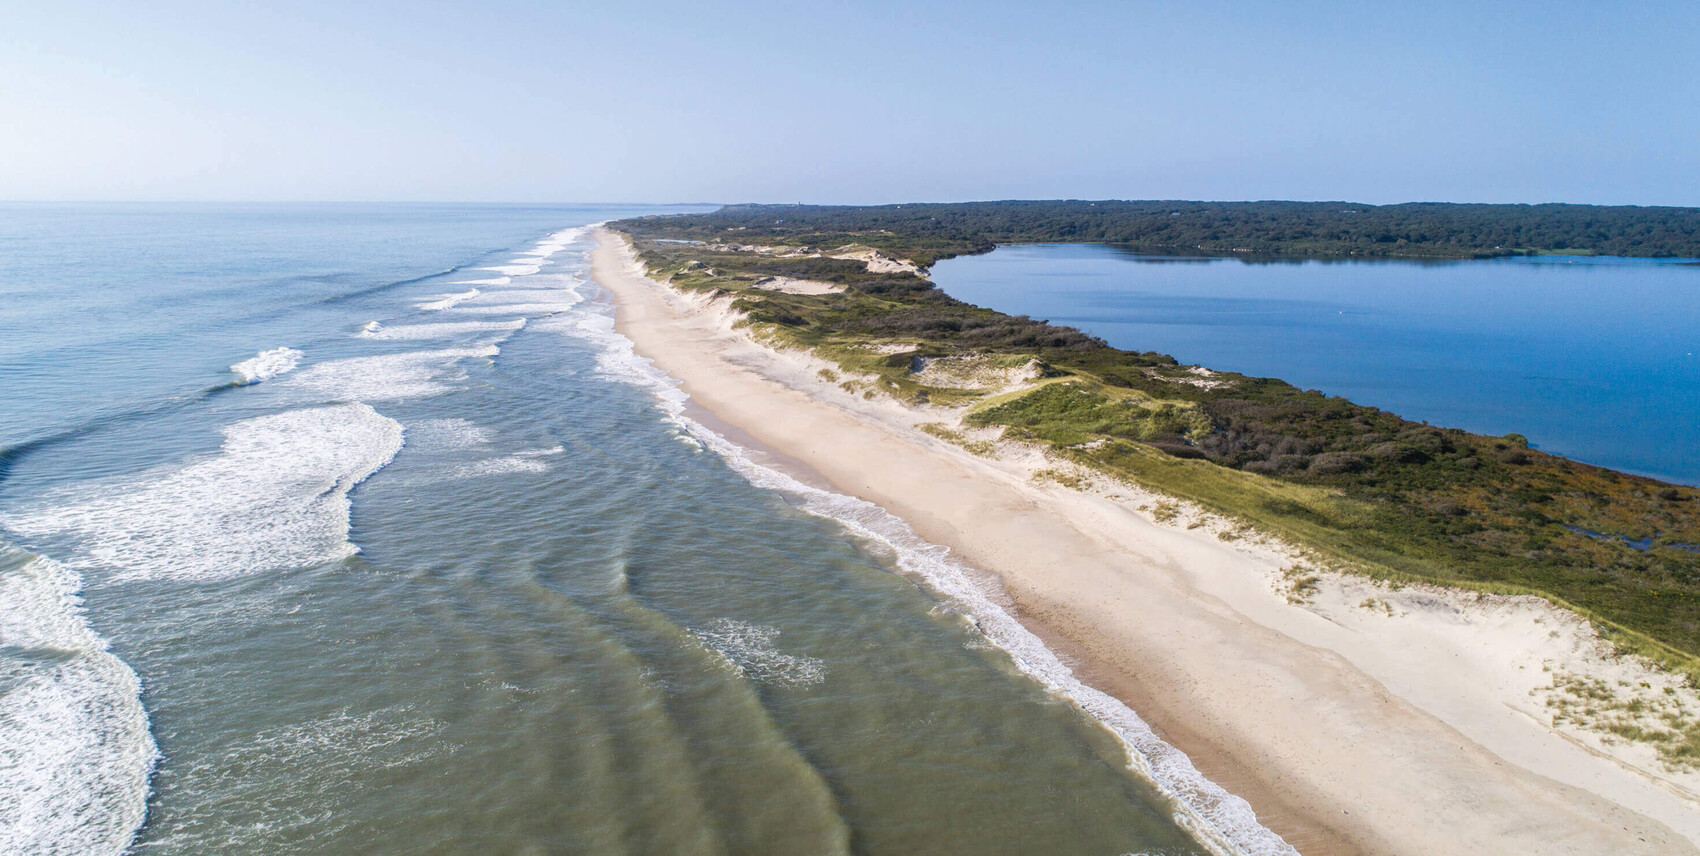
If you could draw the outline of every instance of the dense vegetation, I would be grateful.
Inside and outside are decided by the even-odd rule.
[[[1700,209],[1688,208],[1552,204],[1520,205],[1415,203],[1382,206],[1328,202],[1010,201],[995,202],[869,206],[735,205],[707,214],[666,221],[665,234],[695,239],[833,247],[858,241],[928,265],[938,258],[988,251],[998,243],[1097,242],[1160,250],[1382,257],[1470,258],[1552,252],[1648,257],[1700,258]],[[641,235],[650,226],[632,220],[625,227]]]
[[[1534,450],[1520,436],[1492,437],[1436,427],[1276,380],[1202,371],[1161,354],[1118,350],[1080,331],[973,306],[944,295],[919,273],[829,257],[876,246],[920,260],[971,250],[954,231],[901,231],[910,220],[881,220],[878,228],[855,232],[830,209],[808,209],[822,219],[772,218],[777,209],[749,209],[619,222],[652,272],[679,287],[728,294],[760,333],[835,360],[851,377],[878,378],[866,392],[965,407],[964,423],[1002,427],[1008,436],[1048,444],[1059,456],[1205,505],[1294,540],[1343,565],[1396,579],[1437,581],[1495,591],[1538,593],[1577,608],[1622,643],[1697,675],[1700,667],[1700,491],[1573,462]],[[1027,368],[1036,381],[1022,391],[1001,395],[929,381],[922,368],[932,359],[952,357]],[[846,286],[839,294],[796,294],[759,287],[767,277],[807,278]],[[785,220],[784,229],[734,225],[755,217]],[[1059,236],[1025,231],[1035,241]]]

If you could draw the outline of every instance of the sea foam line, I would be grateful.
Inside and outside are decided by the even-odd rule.
[[[464,315],[490,315],[513,314],[529,316],[545,316],[566,311],[580,302],[574,298],[563,298],[546,302],[507,303],[493,304],[475,304],[456,307],[454,312]]]
[[[123,853],[145,818],[150,778],[158,753],[141,700],[141,683],[136,673],[108,650],[108,644],[87,623],[79,595],[81,576],[61,564],[0,543],[0,631],[0,767],[0,852],[36,856],[81,856]]]
[[[852,534],[892,549],[902,570],[920,577],[994,644],[1006,652],[1018,668],[1052,692],[1068,698],[1116,734],[1127,748],[1131,768],[1169,796],[1176,806],[1175,821],[1215,852],[1248,856],[1297,856],[1297,850],[1259,822],[1249,803],[1202,775],[1183,752],[1164,742],[1127,704],[1083,682],[1058,656],[974,581],[975,572],[953,556],[948,548],[923,540],[904,520],[865,500],[817,488],[754,461],[747,450],[684,414],[688,396],[674,379],[635,352],[635,343],[615,330],[611,307],[586,304],[586,310],[571,313],[568,331],[602,346],[596,360],[603,376],[651,391],[670,420],[725,461],[752,485],[782,493],[802,511],[837,522]]]
[[[493,271],[502,274],[504,278],[518,276],[529,276],[537,273],[542,266],[552,264],[550,258],[581,237],[588,231],[588,227],[575,227],[555,232],[535,244],[532,249],[518,252],[515,257],[505,264],[483,267],[477,269]]]
[[[521,451],[505,456],[484,459],[455,467],[448,471],[448,478],[463,478],[490,475],[499,475],[527,473],[531,474],[547,472],[551,467],[548,458],[565,453],[564,446],[554,446],[547,448]]]
[[[315,364],[278,385],[282,388],[320,400],[363,401],[387,401],[434,396],[452,391],[452,382],[463,374],[458,365],[463,359],[492,358],[500,353],[499,345],[488,343],[474,346],[415,351],[340,359]]]
[[[363,338],[382,340],[407,340],[445,338],[475,333],[514,333],[525,326],[527,319],[519,318],[507,321],[479,321],[428,323],[386,326],[377,321],[368,322],[357,335]]]
[[[549,262],[545,259],[517,259],[507,264],[483,267],[477,269],[492,271],[510,277],[531,275],[537,273],[543,265]]]
[[[449,309],[458,304],[477,297],[482,292],[475,287],[464,292],[438,295],[436,300],[415,304],[418,309],[430,311],[439,311]]]

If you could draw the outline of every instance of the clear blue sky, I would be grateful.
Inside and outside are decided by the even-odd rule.
[[[1134,2],[1106,3],[378,2],[218,3],[0,0],[0,199],[222,199],[871,202],[1013,198],[1343,199],[1376,203],[1415,200],[1700,205],[1700,2]]]

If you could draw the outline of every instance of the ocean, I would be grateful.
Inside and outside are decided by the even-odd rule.
[[[879,509],[796,481],[701,425],[683,394],[612,329],[613,308],[587,275],[590,223],[676,209],[599,205],[7,205],[0,208],[0,851],[9,854],[856,854],[1199,853],[1228,844],[1248,853],[1291,852],[1118,703],[1087,688],[1002,609],[995,587]]]
[[[1700,265],[1697,261],[1548,256],[1458,262],[1344,261],[1214,258],[1150,255],[1102,245],[1057,244],[1002,247],[988,254],[938,262],[932,277],[948,294],[970,303],[1077,327],[1124,349],[1169,353],[1184,363],[1282,380],[1439,425],[1494,435],[1521,432],[1538,448],[1582,461],[1683,483],[1700,484]]]

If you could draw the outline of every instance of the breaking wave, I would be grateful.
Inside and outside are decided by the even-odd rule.
[[[301,351],[286,347],[281,347],[261,352],[254,357],[230,366],[230,371],[238,376],[235,385],[247,385],[257,383],[284,374],[296,368],[303,355]]]
[[[452,308],[458,304],[477,297],[482,293],[479,289],[473,288],[464,292],[438,295],[437,299],[416,304],[417,309],[431,311],[439,311]]]
[[[66,495],[5,519],[10,529],[27,536],[75,536],[76,545],[67,562],[78,569],[108,571],[116,579],[213,579],[317,565],[340,560],[359,551],[348,539],[350,489],[386,465],[403,446],[402,426],[364,404],[352,403],[291,411],[239,421],[223,429],[224,441],[218,452],[190,463],[163,468],[115,482],[83,483]]]
[[[82,856],[122,853],[145,818],[150,776],[157,753],[140,697],[139,677],[113,654],[85,620],[79,593],[81,578],[64,565],[0,543],[0,852],[36,856]]]
[[[555,302],[509,303],[503,304],[460,306],[455,309],[456,313],[476,314],[527,315],[525,316],[546,315],[563,312],[573,308],[579,301],[572,299],[563,299]]]
[[[358,335],[374,340],[411,340],[441,338],[488,332],[513,332],[523,328],[527,319],[520,318],[508,321],[480,321],[429,323],[392,326],[386,326],[376,321],[369,322]]]
[[[496,272],[506,276],[525,276],[537,273],[544,264],[549,264],[546,260],[537,258],[529,259],[515,259],[508,264],[484,267],[478,269]]]
[[[324,400],[387,401],[438,395],[452,390],[452,382],[464,374],[457,364],[463,359],[495,357],[500,351],[498,346],[491,344],[471,347],[439,349],[333,360],[313,365],[288,380],[286,384],[289,389],[308,393]]]

